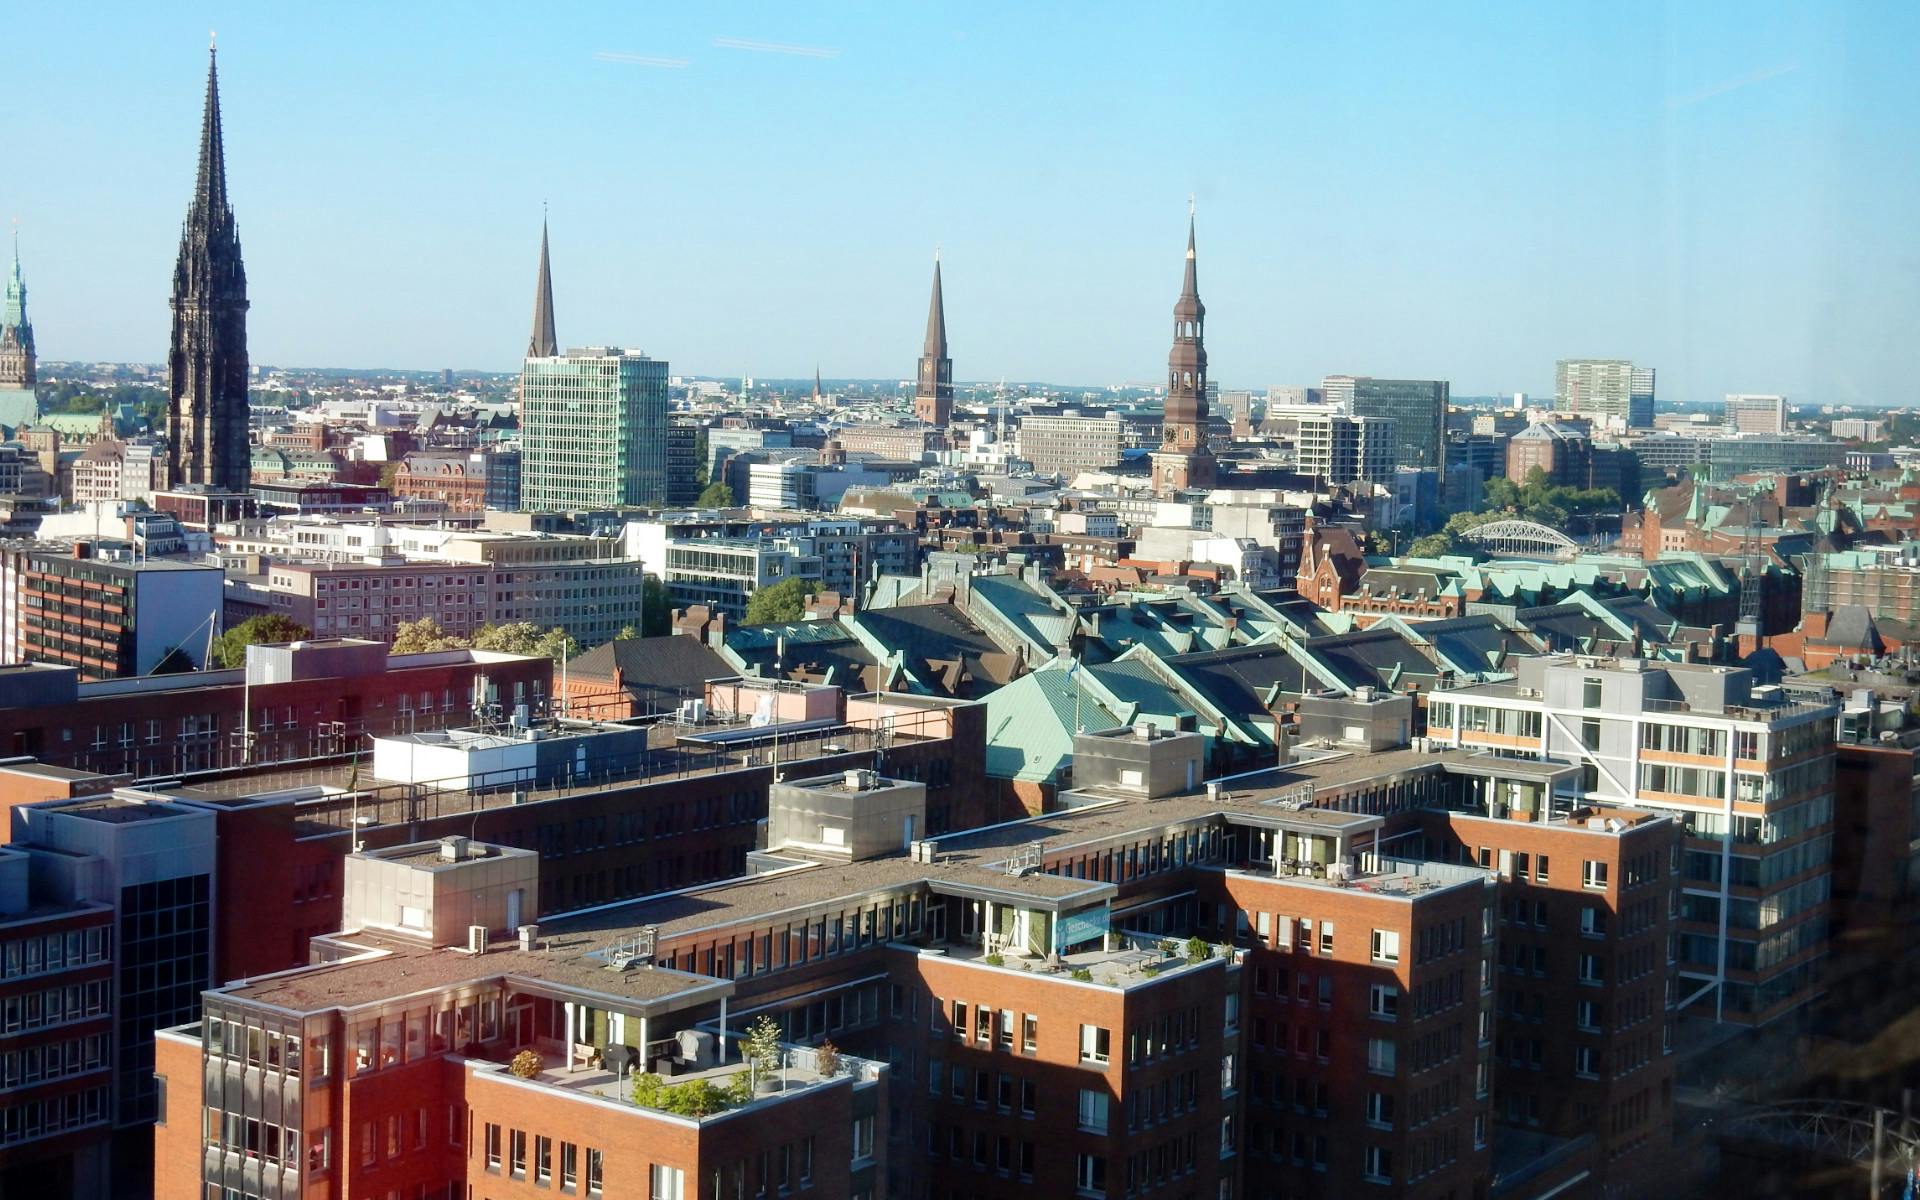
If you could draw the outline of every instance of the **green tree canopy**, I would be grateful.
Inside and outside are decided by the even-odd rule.
[[[817,581],[790,578],[770,587],[759,589],[749,597],[745,617],[746,624],[789,622],[800,620],[805,612],[806,601],[820,590]]]
[[[669,635],[672,629],[672,597],[664,581],[654,576],[647,576],[643,585],[643,613],[638,636],[652,637]]]
[[[735,500],[731,487],[723,482],[714,482],[706,486],[697,500],[697,506],[701,508],[725,508],[734,506]]]
[[[391,649],[392,654],[408,654],[467,648],[471,644],[468,639],[449,634],[435,618],[427,616],[397,626]]]
[[[246,647],[250,645],[280,643],[310,638],[310,631],[283,615],[270,613],[248,619],[225,632],[215,641],[213,658],[223,667],[234,668],[244,666],[246,659]]]
[[[486,625],[476,632],[472,640],[473,649],[524,655],[544,655],[559,663],[563,657],[578,656],[581,646],[562,628],[543,629],[531,622],[513,622],[497,625]]]

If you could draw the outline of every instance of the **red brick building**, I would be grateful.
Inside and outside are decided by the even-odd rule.
[[[553,667],[549,659],[471,650],[391,656],[385,643],[338,639],[256,648],[250,667],[87,683],[70,667],[30,664],[0,667],[0,753],[33,756],[42,763],[98,774],[147,778],[352,753],[367,737],[471,723],[477,694],[508,708],[523,702],[538,707],[550,693]]]

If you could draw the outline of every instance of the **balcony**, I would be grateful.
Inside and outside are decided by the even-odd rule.
[[[621,1073],[602,1067],[569,1071],[563,1067],[543,1069],[528,1081],[567,1094],[614,1103],[641,1113],[697,1122],[716,1119],[812,1092],[847,1078],[856,1086],[878,1082],[883,1064],[838,1052],[830,1066],[823,1065],[818,1049],[783,1044],[777,1064],[762,1069],[740,1060],[737,1046],[731,1052],[732,1061],[705,1069],[652,1078],[652,1104],[642,1105],[635,1099],[636,1083],[642,1072]],[[489,1074],[509,1074],[507,1064],[492,1064],[480,1069]]]
[[[1207,944],[1205,958],[1188,959],[1188,941],[1151,935],[1115,934],[1116,948],[1063,953],[1053,963],[1037,958],[987,952],[979,945],[959,943],[921,951],[923,955],[939,956],[1016,976],[1071,981],[1124,990],[1202,969],[1218,959],[1237,964],[1242,954],[1227,946]]]

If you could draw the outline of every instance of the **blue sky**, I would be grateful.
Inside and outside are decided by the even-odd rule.
[[[230,180],[251,278],[253,359],[280,365],[513,368],[526,340],[542,201],[550,204],[561,341],[624,343],[695,373],[910,377],[935,245],[943,247],[949,327],[959,379],[1153,380],[1164,366],[1189,192],[1199,198],[1201,274],[1214,376],[1226,387],[1308,382],[1334,372],[1450,378],[1457,393],[1549,389],[1556,356],[1619,355],[1658,366],[1663,398],[1777,390],[1810,401],[1911,401],[1920,351],[1920,5],[1459,5],[476,5],[44,4],[8,6],[9,150],[0,213],[17,217],[42,356],[157,361],[165,352],[171,267],[192,178],[208,29],[219,30]]]

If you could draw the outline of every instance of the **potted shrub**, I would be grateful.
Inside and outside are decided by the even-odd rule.
[[[759,1076],[762,1088],[771,1091],[772,1078],[779,1065],[781,1057],[781,1028],[778,1022],[763,1014],[749,1029],[741,1047],[742,1053],[753,1073]]]
[[[1084,982],[1090,982],[1092,979],[1092,973],[1090,969],[1086,968],[1077,968],[1072,971],[1071,976],[1074,980]]]
[[[1004,959],[1002,954],[997,951],[984,955],[983,961],[987,965],[995,967],[1001,967],[1004,963]]]
[[[656,1073],[646,1072],[635,1077],[633,1088],[633,1099],[636,1104],[643,1107],[659,1109],[662,1105],[664,1092],[667,1086],[663,1077]]]
[[[1185,956],[1189,962],[1196,963],[1204,961],[1213,956],[1213,947],[1204,939],[1196,935],[1187,940],[1185,944]]]
[[[838,1048],[829,1040],[824,1040],[815,1052],[815,1070],[824,1078],[830,1078],[838,1074],[842,1065]]]
[[[531,1049],[526,1049],[516,1054],[509,1065],[509,1073],[520,1079],[533,1079],[541,1073],[544,1064],[540,1055]]]

